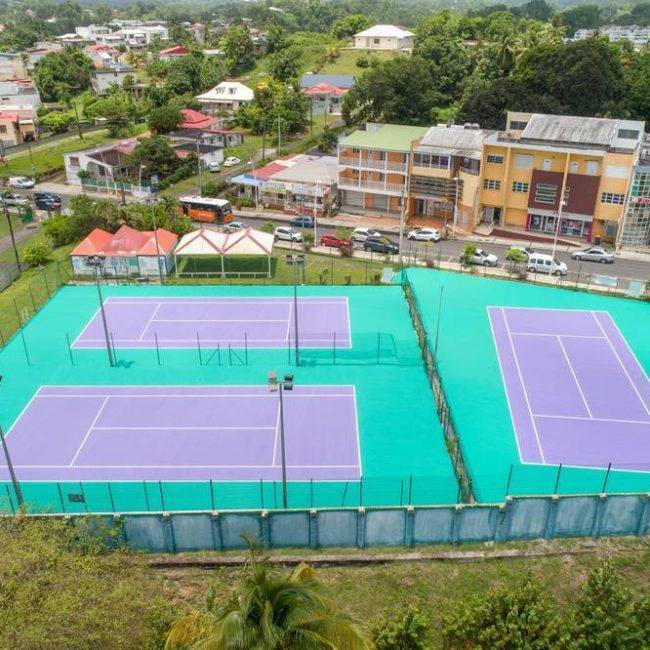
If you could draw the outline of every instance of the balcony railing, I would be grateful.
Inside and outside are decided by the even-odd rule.
[[[377,160],[354,157],[343,156],[338,159],[340,165],[349,167],[388,171],[392,171],[400,173],[404,173],[407,171],[407,167],[406,163],[401,163],[391,162],[384,160]]]
[[[360,191],[362,190],[366,190],[377,193],[383,193],[388,194],[401,195],[404,190],[404,185],[393,183],[369,181],[361,181],[353,179],[339,178],[338,185],[340,189],[347,189]]]

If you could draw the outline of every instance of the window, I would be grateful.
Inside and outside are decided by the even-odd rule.
[[[639,131],[630,129],[619,129],[618,134],[618,138],[636,140],[639,136]]]
[[[512,183],[512,192],[527,193],[529,190],[529,183],[525,182],[516,181]]]
[[[552,163],[551,159],[544,159],[542,165],[542,169],[546,171],[548,171],[551,169],[551,165]]]
[[[375,38],[374,40],[373,38],[373,44],[378,45],[380,44],[380,40],[379,38]]]
[[[504,158],[502,155],[492,154],[488,154],[486,159],[488,163],[497,164],[501,164],[504,162]]]
[[[508,127],[512,130],[519,130],[523,131],[526,127],[528,122],[522,121],[511,120],[510,123],[510,127]]]
[[[579,169],[579,163],[575,161],[570,163],[570,172],[573,173],[578,173]]]
[[[598,173],[599,166],[597,161],[587,161],[586,164],[586,171],[587,175],[597,175]]]
[[[609,177],[620,178],[627,178],[628,174],[627,168],[623,166],[618,166],[608,165],[605,169],[605,176]]]
[[[0,133],[6,134],[7,132],[7,126],[5,125],[0,125]]]
[[[539,183],[536,185],[535,196],[535,202],[539,203],[554,204],[556,200],[557,190],[557,186],[552,184]]]
[[[449,156],[440,155],[434,155],[415,153],[413,158],[415,166],[443,169],[447,169],[449,166]]]
[[[70,166],[77,167],[79,166],[79,157],[70,157],[69,160]]]
[[[488,179],[484,179],[484,185],[483,183],[484,189],[493,190],[499,190],[501,185],[501,181],[497,180]]]
[[[625,198],[624,194],[611,193],[607,192],[603,192],[601,196],[601,202],[608,204],[616,204],[620,205],[624,204]]]
[[[531,169],[533,165],[533,156],[529,155],[517,154],[515,157],[515,167],[519,169]]]

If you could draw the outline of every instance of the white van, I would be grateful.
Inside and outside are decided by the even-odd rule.
[[[527,271],[530,272],[545,273],[560,276],[566,275],[568,269],[564,262],[559,262],[550,255],[533,252],[529,257],[527,263]]]

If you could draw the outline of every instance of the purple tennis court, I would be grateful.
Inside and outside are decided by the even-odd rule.
[[[650,471],[650,383],[646,374],[609,314],[599,311],[497,307],[489,307],[488,311],[522,462],[600,468],[610,465],[617,469]]]
[[[117,348],[153,348],[156,344],[163,348],[194,348],[198,343],[207,347],[226,346],[262,348],[284,347],[295,339],[295,324],[294,299],[289,297],[109,297],[104,303],[108,329]],[[349,348],[351,344],[349,310],[347,297],[302,297],[297,300],[299,342],[304,347],[318,348],[329,347]],[[76,348],[100,348],[106,345],[101,315],[99,309],[72,345]]]
[[[42,386],[8,432],[7,440],[19,481],[95,480],[112,481],[160,480],[167,481],[226,480],[281,480],[281,439],[279,395],[261,386]],[[355,391],[353,386],[301,386],[285,392],[283,401],[287,480],[357,480],[361,477]],[[5,481],[8,477],[7,465],[0,465],[0,474]]]

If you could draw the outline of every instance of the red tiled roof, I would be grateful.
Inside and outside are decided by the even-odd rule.
[[[172,47],[164,49],[159,52],[159,55],[173,55],[184,56],[189,54],[190,52],[189,48],[182,46],[172,46]]]
[[[153,231],[138,231],[124,224],[114,235],[100,229],[95,229],[74,249],[70,252],[70,256],[79,256],[102,255],[110,257],[152,256],[156,254],[155,238]],[[164,229],[157,229],[156,233],[160,253],[166,255],[171,251],[177,239],[175,234]]]
[[[340,96],[346,93],[345,89],[338,88],[327,83],[323,82],[310,87],[303,90],[304,93],[310,95],[316,95],[327,94]]]
[[[192,109],[182,109],[183,120],[179,128],[200,129],[204,129],[220,122],[219,118],[212,117]]]
[[[268,164],[261,168],[257,169],[253,172],[247,172],[247,176],[248,175],[260,180],[267,180],[274,174],[278,172],[286,169],[286,166],[276,162],[273,162]]]

